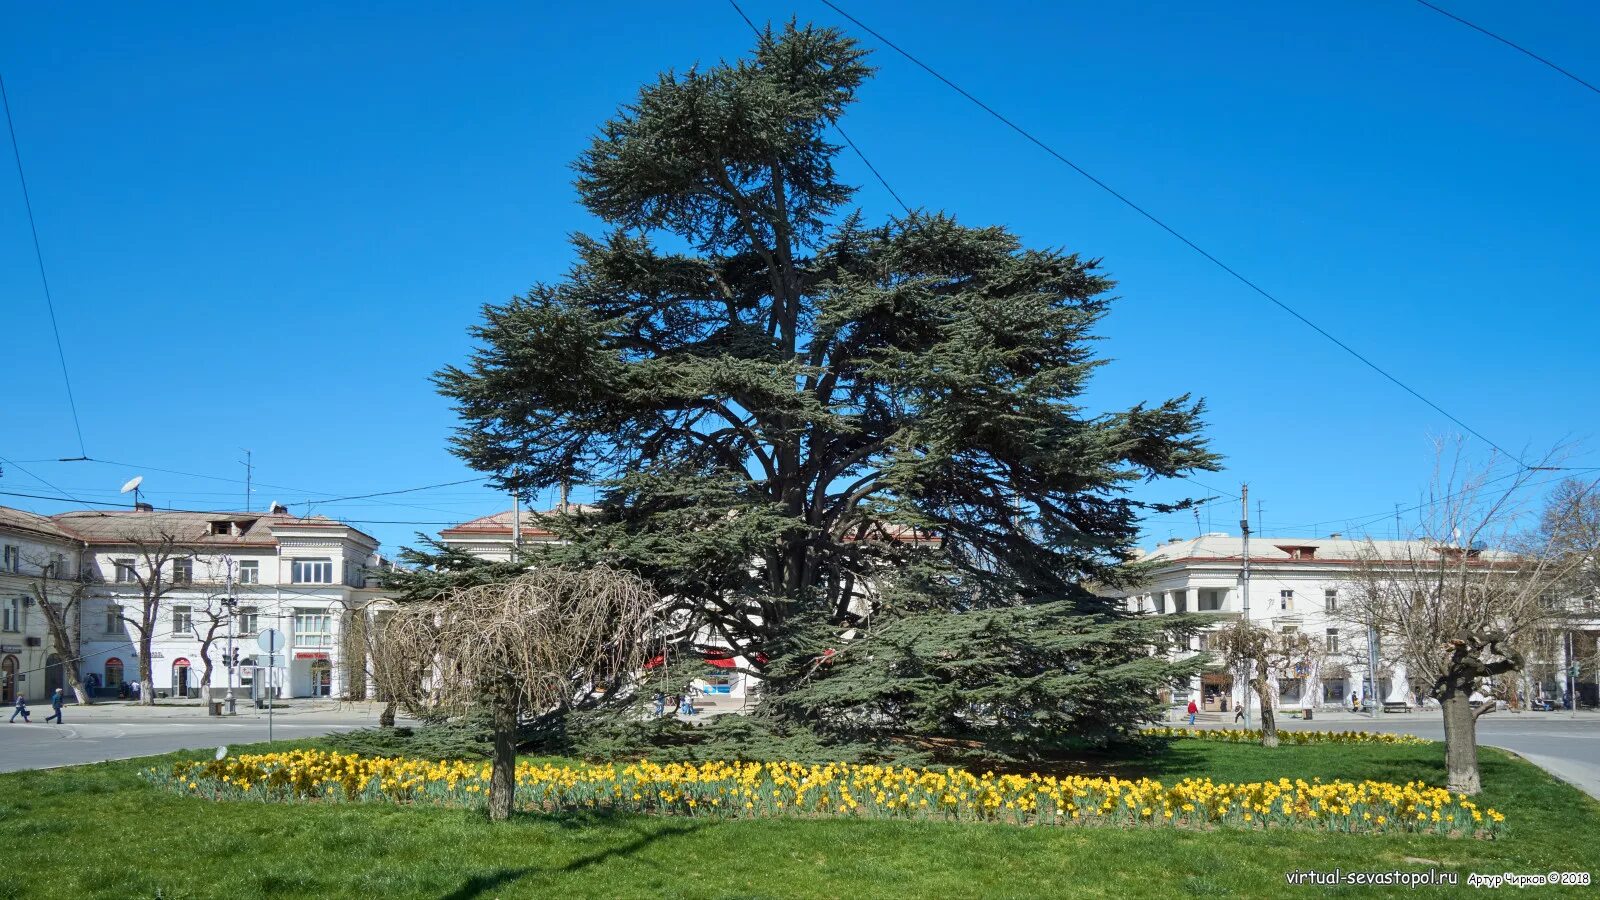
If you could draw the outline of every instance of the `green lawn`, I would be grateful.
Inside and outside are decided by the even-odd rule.
[[[153,759],[0,776],[0,843],[8,859],[0,897],[369,897],[899,897],[1127,897],[1320,895],[1327,887],[1286,887],[1284,872],[1306,869],[1403,869],[1530,873],[1583,870],[1600,876],[1600,805],[1524,763],[1485,749],[1485,802],[1508,815],[1509,835],[1493,842],[1425,836],[1350,836],[1291,831],[1057,828],[849,821],[735,821],[521,816],[507,825],[492,826],[478,813],[456,810],[349,805],[218,803],[164,794],[136,777]],[[1286,747],[1275,750],[1183,740],[1157,757],[1088,765],[1102,771],[1173,779],[1207,774],[1216,780],[1257,780],[1282,776],[1442,782],[1442,747]],[[1537,888],[1538,896],[1562,896],[1560,888]]]

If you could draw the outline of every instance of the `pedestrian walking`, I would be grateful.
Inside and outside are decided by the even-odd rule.
[[[663,693],[657,691],[654,696],[654,715],[659,718],[665,714],[666,699]]]
[[[1244,703],[1236,704],[1236,709],[1234,722],[1237,723],[1243,720],[1246,708]]]
[[[1198,706],[1194,699],[1191,699],[1187,706],[1187,713],[1189,717],[1188,724],[1191,727],[1195,725],[1198,711]]]
[[[21,715],[25,724],[30,723],[30,712],[26,704],[25,698],[19,693],[16,698],[13,714],[10,718],[9,722],[14,723],[18,715]]]
[[[62,717],[62,713],[64,702],[63,690],[59,687],[54,690],[51,700],[52,714],[44,721],[49,722],[54,720],[56,724],[64,724]]]
[[[1360,707],[1358,694],[1356,692],[1352,692],[1350,699],[1352,713],[1359,712]]]

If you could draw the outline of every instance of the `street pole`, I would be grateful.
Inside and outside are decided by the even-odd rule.
[[[226,596],[224,603],[228,618],[228,639],[226,658],[226,684],[225,699],[228,715],[233,717],[236,713],[234,686],[234,679],[236,659],[235,642],[235,624],[237,601],[234,594],[233,571],[233,559],[224,556],[226,579]]]
[[[1241,519],[1240,524],[1243,542],[1242,595],[1242,608],[1243,624],[1247,629],[1251,627],[1250,614],[1250,535],[1248,492],[1248,484],[1241,484]],[[1242,683],[1243,719],[1246,730],[1250,728],[1250,715],[1249,660],[1244,660],[1242,668],[1243,681]]]

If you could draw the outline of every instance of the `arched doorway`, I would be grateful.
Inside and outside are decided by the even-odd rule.
[[[16,678],[19,668],[19,662],[17,657],[13,655],[7,655],[0,659],[0,704],[8,705],[14,702],[16,698]]]
[[[67,689],[64,667],[59,656],[52,654],[47,657],[44,671],[46,692],[52,692],[58,688],[65,693]]]
[[[124,663],[117,657],[109,657],[104,664],[104,688],[109,691],[115,692],[118,696],[122,696],[123,685],[125,681],[124,672]]]
[[[190,664],[188,658],[180,657],[174,661],[172,669],[172,697],[187,698],[191,696],[190,671]]]
[[[325,659],[320,659],[312,662],[310,668],[312,696],[317,697],[331,697],[331,681],[332,669],[330,661]]]

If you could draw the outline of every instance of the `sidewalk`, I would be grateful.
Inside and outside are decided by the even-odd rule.
[[[98,700],[90,705],[66,704],[65,713],[70,720],[91,722],[99,720],[210,718],[205,704],[199,700],[158,700],[154,706],[145,706],[130,700]],[[273,718],[330,714],[376,720],[385,705],[374,701],[343,702],[331,699],[289,698],[273,700]],[[224,719],[267,718],[268,710],[264,707],[257,710],[252,699],[236,696],[236,715],[228,717],[224,703]]]
[[[1377,725],[1442,724],[1442,712],[1438,709],[1414,710],[1408,713],[1385,713],[1352,712],[1347,708],[1314,709],[1313,719],[1308,722],[1301,717],[1299,708],[1276,710],[1276,721],[1280,728],[1304,727],[1319,730],[1359,730]],[[1571,710],[1547,711],[1516,711],[1498,709],[1484,715],[1478,722],[1497,721],[1555,722],[1559,721],[1600,722],[1600,710],[1580,709],[1575,716]],[[1243,728],[1243,723],[1234,721],[1234,711],[1224,713],[1202,712],[1197,715],[1195,728]],[[1188,715],[1178,708],[1163,721],[1162,725],[1187,725]],[[1251,728],[1260,728],[1260,709],[1253,707],[1250,712]]]

